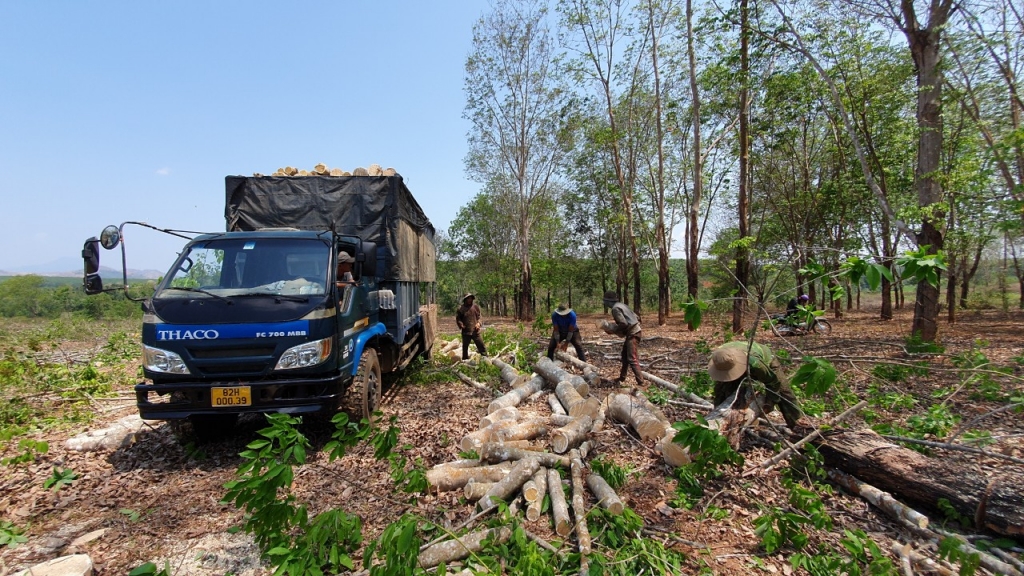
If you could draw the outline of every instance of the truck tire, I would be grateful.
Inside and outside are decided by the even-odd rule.
[[[238,419],[238,414],[216,414],[208,415],[195,415],[188,417],[194,432],[200,442],[208,442],[217,440],[227,435],[234,427]]]
[[[382,382],[380,366],[376,350],[367,347],[361,355],[358,370],[352,381],[349,396],[354,404],[356,416],[367,419],[372,421],[373,412],[379,407],[382,391]]]

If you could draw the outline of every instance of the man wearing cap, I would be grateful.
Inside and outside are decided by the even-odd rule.
[[[735,396],[740,386],[751,380],[761,383],[765,388],[765,402],[762,410],[764,414],[772,412],[777,405],[790,429],[798,426],[802,414],[795,396],[781,372],[781,365],[768,347],[754,342],[734,341],[723,344],[714,350],[709,361],[708,370],[710,377],[715,381],[714,390],[714,404],[717,406]]]
[[[486,355],[484,343],[480,334],[481,321],[481,311],[479,307],[475,302],[475,296],[471,293],[467,293],[462,300],[462,305],[458,308],[456,316],[456,322],[461,331],[462,337],[462,360],[469,360],[469,343],[472,341],[475,345],[478,353],[482,356]]]
[[[624,337],[624,341],[621,356],[620,375],[615,381],[621,383],[625,381],[628,370],[632,369],[638,387],[642,387],[644,383],[640,368],[638,357],[638,349],[641,338],[641,326],[638,316],[625,304],[619,301],[616,291],[609,290],[604,295],[603,302],[606,307],[611,307],[610,311],[614,322],[603,322],[602,327],[606,333],[613,334]]]
[[[554,360],[554,352],[559,342],[563,341],[567,341],[572,344],[576,352],[577,358],[583,361],[587,360],[582,346],[581,337],[577,325],[577,317],[575,312],[564,304],[559,304],[551,317],[553,328],[552,335],[549,341],[547,356],[550,359]]]
[[[337,286],[339,287],[354,285],[355,283],[352,272],[355,260],[351,255],[344,251],[339,251],[337,262]]]

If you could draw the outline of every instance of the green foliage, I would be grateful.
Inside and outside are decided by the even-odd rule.
[[[800,553],[794,554],[790,559],[791,566],[795,569],[804,569],[813,576],[830,576],[836,574],[846,574],[852,576],[864,574],[883,576],[895,576],[899,573],[895,565],[882,551],[880,547],[861,530],[844,530],[844,536],[840,542],[846,554],[840,554],[828,546],[822,546],[816,554],[811,555]]]
[[[754,519],[755,534],[761,538],[761,545],[767,554],[771,554],[789,544],[794,548],[799,549],[806,545],[808,541],[808,535],[802,531],[802,526],[811,523],[808,518],[798,513],[786,511],[777,507],[769,508],[767,513]]]
[[[23,535],[24,531],[23,529],[6,520],[0,520],[0,546],[5,546],[9,548],[13,548],[22,543],[27,542],[27,537]]]
[[[612,488],[617,490],[626,484],[629,478],[637,473],[631,465],[621,466],[603,455],[594,458],[589,463],[591,470],[602,477]]]
[[[660,406],[666,405],[672,397],[672,393],[669,391],[662,388],[651,387],[645,394],[648,400],[653,404]]]
[[[826,360],[810,356],[803,357],[804,364],[796,371],[791,380],[792,384],[803,386],[807,394],[824,394],[835,382],[837,378],[837,373],[834,366]]]
[[[905,339],[905,347],[908,353],[915,354],[941,354],[945,351],[944,347],[937,343],[924,341],[918,332]]]
[[[689,294],[686,300],[683,304],[684,318],[691,330],[695,330],[699,328],[702,322],[703,313],[707,310],[708,304],[702,301],[693,299]]]
[[[124,508],[119,510],[119,512],[126,517],[129,522],[134,523],[141,519],[145,512],[141,512],[133,509]]]
[[[930,246],[924,245],[913,251],[908,251],[904,256],[897,259],[896,263],[903,267],[902,277],[906,279],[913,279],[918,282],[925,282],[938,289],[939,282],[938,277],[939,272],[947,270],[943,252],[940,250],[933,254],[928,253]]]
[[[128,576],[172,576],[170,569],[169,561],[165,561],[164,566],[161,568],[152,562],[147,562],[137,567],[130,571]]]
[[[946,520],[956,522],[965,528],[970,528],[972,524],[972,521],[970,517],[959,512],[955,508],[949,500],[945,498],[939,498],[936,503],[937,508],[944,514]]]
[[[959,538],[950,536],[941,539],[939,543],[939,558],[960,564],[960,568],[959,572],[960,576],[973,576],[977,571],[980,566],[980,555],[975,552],[970,552],[960,549],[963,543]]]
[[[700,397],[707,398],[711,396],[713,391],[714,383],[707,371],[702,370],[689,375],[682,375],[680,377],[684,390]]]
[[[77,474],[72,469],[62,469],[55,466],[51,475],[44,482],[43,487],[56,492],[66,486],[71,486],[77,478]]]
[[[25,438],[19,441],[18,446],[19,454],[12,457],[4,458],[0,460],[0,464],[7,465],[15,465],[28,462],[35,462],[38,455],[46,454],[48,451],[48,443],[44,441],[37,441]]]
[[[295,428],[302,420],[286,414],[270,414],[266,416],[269,426],[258,433],[262,438],[249,443],[240,455],[243,460],[236,473],[238,480],[226,482],[224,501],[233,503],[247,513],[243,529],[252,534],[266,556],[277,566],[274,574],[303,575],[318,575],[326,571],[333,573],[354,568],[351,553],[362,544],[361,523],[358,517],[339,510],[328,510],[310,519],[305,505],[297,505],[295,497],[290,491],[294,475],[293,466],[305,464],[309,441]],[[346,448],[366,437],[368,430],[365,420],[362,427],[350,423],[346,413],[340,413],[332,419],[336,427],[331,440],[325,447],[331,460],[344,454]],[[386,446],[389,440],[382,440],[379,445]]]
[[[1000,382],[996,379],[996,375],[1012,375],[1013,369],[1009,367],[994,366],[981,350],[988,347],[988,341],[978,340],[973,343],[971,349],[951,356],[950,359],[955,366],[960,369],[963,386],[972,389],[971,398],[997,402],[1006,400],[1008,396]]]
[[[408,574],[413,574],[416,570],[420,547],[422,543],[417,534],[418,518],[405,513],[400,519],[386,527],[380,538],[368,543],[363,558],[363,568],[369,568],[370,576],[404,576]],[[376,558],[383,561],[374,565],[372,559]]]
[[[961,435],[964,444],[974,445],[983,448],[992,444],[996,443],[996,439],[993,438],[991,432],[987,430],[968,430]]]
[[[706,478],[715,478],[721,475],[719,468],[724,464],[738,466],[743,464],[743,457],[732,448],[727,439],[716,431],[707,428],[707,422],[702,416],[698,416],[698,422],[675,422],[672,427],[677,431],[672,441],[689,449],[689,453],[693,461],[688,465],[696,475]]]
[[[873,376],[880,379],[895,383],[905,382],[909,376],[920,377],[924,377],[928,375],[928,369],[926,363],[920,363],[915,366],[909,366],[901,364],[897,364],[879,363],[874,366],[871,372]]]
[[[625,542],[621,547],[614,548],[614,556],[606,562],[600,555],[593,555],[591,568],[593,573],[602,573],[617,576],[634,576],[640,574],[682,574],[686,573],[684,569],[686,558],[684,554],[665,547],[661,542],[648,538],[639,538],[635,537]]]
[[[886,278],[889,282],[893,282],[894,278],[890,270],[882,264],[870,263],[856,256],[849,258],[840,265],[840,275],[849,279],[852,284],[858,285],[862,279],[866,280],[870,289],[874,291],[878,289],[882,278]]]
[[[672,427],[678,431],[672,441],[688,448],[692,461],[675,469],[674,474],[677,480],[676,497],[671,504],[676,507],[691,508],[704,494],[703,484],[722,475],[720,467],[724,465],[742,466],[743,457],[732,448],[727,439],[716,431],[709,429],[703,417],[698,416],[698,422],[675,422]]]
[[[934,404],[928,408],[927,413],[923,415],[916,415],[908,418],[907,423],[911,431],[922,436],[925,435],[931,435],[937,438],[944,438],[956,424],[960,421],[960,417],[952,413],[947,405],[943,404]]]
[[[897,410],[904,410],[912,408],[919,402],[911,395],[897,392],[883,392],[877,383],[871,383],[868,387],[868,400],[871,405],[880,407],[890,411]]]

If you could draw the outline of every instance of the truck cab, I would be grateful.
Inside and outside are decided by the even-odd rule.
[[[430,355],[436,318],[433,289],[433,250],[428,250],[431,274],[421,279],[401,272],[401,246],[382,246],[363,235],[281,226],[198,235],[187,243],[151,297],[143,301],[142,352],[145,381],[135,387],[138,408],[142,418],[171,420],[189,418],[200,435],[211,435],[232,425],[239,414],[250,412],[330,413],[340,408],[371,419],[381,400],[382,374],[402,370],[418,355]],[[89,239],[85,248],[87,292],[104,289],[88,272],[98,267],[97,239]],[[115,233],[108,233],[104,245],[121,243],[123,225]]]

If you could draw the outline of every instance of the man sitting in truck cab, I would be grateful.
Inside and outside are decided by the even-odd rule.
[[[353,277],[352,271],[355,260],[351,255],[344,251],[339,251],[338,257],[337,274],[337,287],[342,288],[342,287],[351,286],[356,284]]]

